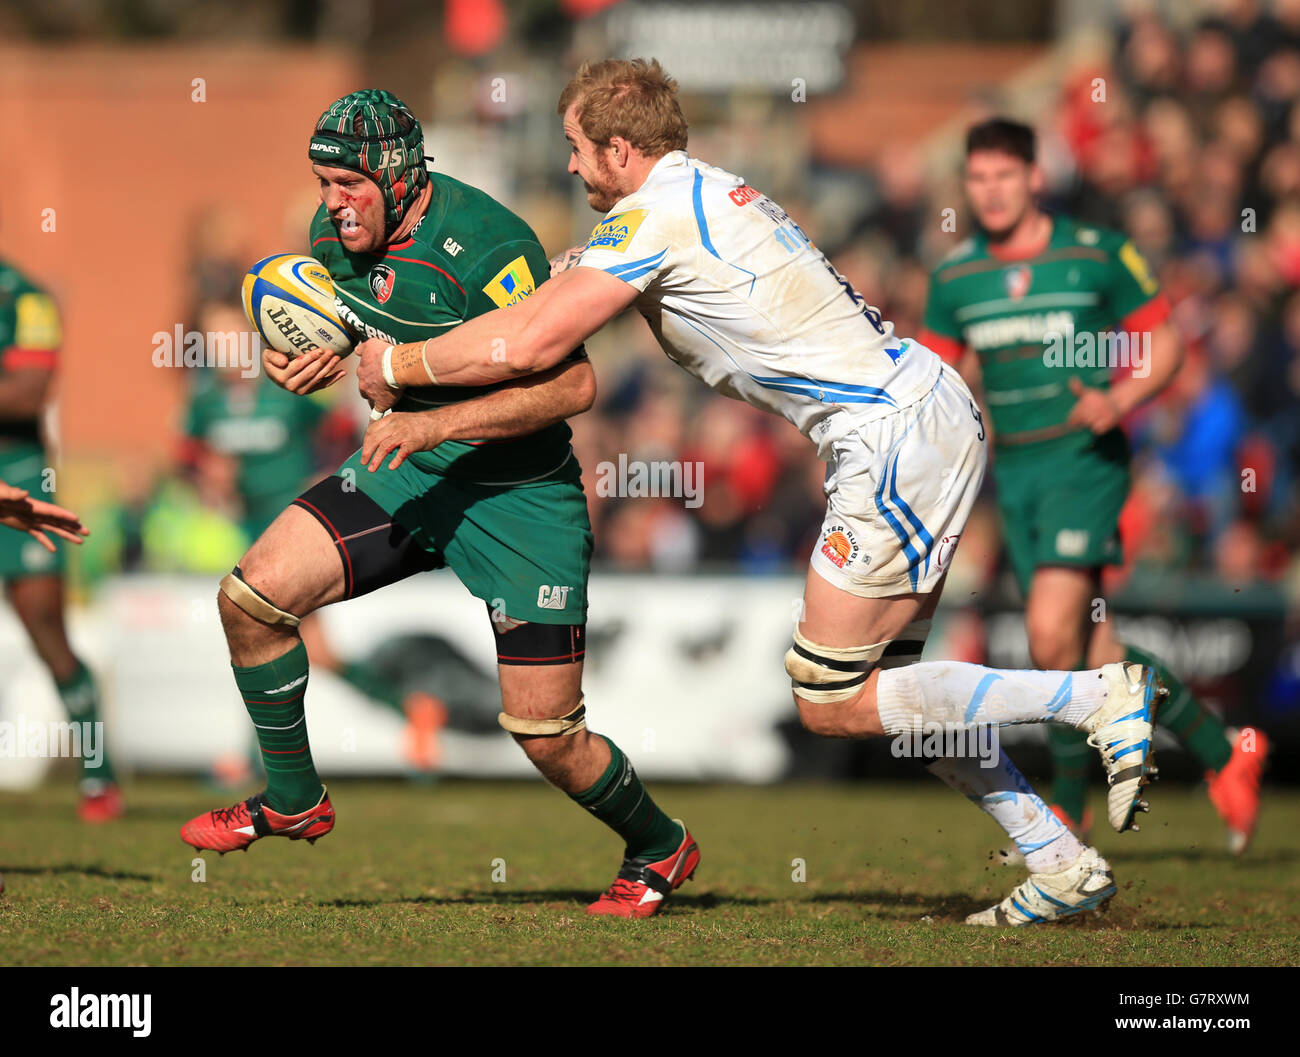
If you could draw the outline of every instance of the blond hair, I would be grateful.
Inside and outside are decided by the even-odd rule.
[[[616,135],[648,157],[657,158],[671,151],[686,149],[688,126],[677,99],[677,82],[667,75],[657,60],[632,59],[628,60],[607,59],[595,63],[585,62],[560,95],[557,111],[562,117],[573,103],[577,103],[577,120],[584,134],[597,145],[607,146]]]

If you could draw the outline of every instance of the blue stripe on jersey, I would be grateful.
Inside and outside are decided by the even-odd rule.
[[[624,280],[637,277],[658,266],[666,254],[666,248],[657,254],[650,257],[613,266],[603,269],[608,273]],[[630,277],[628,273],[634,270],[635,274]]]
[[[876,403],[896,406],[891,399],[865,394],[851,394],[839,393],[821,388],[803,386],[792,380],[773,382],[764,381],[751,375],[763,387],[796,395],[803,395],[825,403],[845,404],[850,403]]]
[[[696,169],[694,176],[692,195],[695,217],[702,244],[707,251],[717,259],[751,276],[749,291],[751,294],[757,278],[756,274],[735,264],[724,260],[716,250],[712,243],[703,209],[701,189],[702,189],[702,172]]]
[[[812,390],[825,390],[838,394],[857,394],[879,398],[874,401],[848,401],[852,402],[880,402],[898,406],[885,390],[877,387],[782,376],[772,376],[766,377],[752,376],[757,381],[765,385],[772,382],[774,386],[797,386]]]
[[[773,377],[767,378],[756,376],[746,370],[728,353],[724,347],[688,319],[682,316],[681,320],[718,348],[737,371],[744,374],[765,388],[797,395],[807,396],[823,402],[848,403],[884,403],[897,406],[885,391],[863,386],[843,386],[839,388],[856,391],[848,394],[836,392],[826,383],[820,383],[802,379]],[[857,390],[871,390],[858,394]],[[882,398],[874,393],[884,393]]]

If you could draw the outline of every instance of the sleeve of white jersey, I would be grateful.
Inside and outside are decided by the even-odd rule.
[[[578,261],[578,266],[596,268],[621,279],[643,292],[652,281],[672,265],[673,248],[652,210],[637,207],[611,213],[594,229]]]

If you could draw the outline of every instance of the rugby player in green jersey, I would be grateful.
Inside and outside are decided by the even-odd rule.
[[[1244,851],[1253,833],[1259,809],[1259,780],[1268,742],[1259,731],[1229,732],[1157,658],[1119,641],[1109,620],[1093,620],[1094,600],[1101,597],[1101,568],[1122,563],[1118,519],[1129,490],[1129,450],[1120,420],[1167,385],[1180,365],[1181,351],[1167,302],[1142,257],[1124,235],[1044,212],[1035,204],[1044,180],[1035,160],[1034,130],[1011,120],[991,119],[968,130],[964,187],[980,231],[951,252],[932,273],[922,341],[959,368],[982,397],[996,447],[993,467],[1007,550],[1024,598],[1031,662],[1046,669],[1084,669],[1125,660],[1156,668],[1170,695],[1158,714],[1160,724],[1180,737],[1206,769],[1211,799],[1227,826],[1230,849]],[[1090,828],[1084,801],[1089,750],[1082,736],[1062,725],[1046,729],[1054,765],[1053,808],[1077,832]],[[1130,369],[1112,382],[1114,367]]]
[[[15,268],[0,261],[0,477],[28,496],[48,492],[47,457],[40,430],[40,419],[57,364],[62,332],[58,312],[52,298]],[[0,577],[8,600],[54,680],[59,695],[72,722],[97,723],[101,720],[99,696],[95,678],[70,647],[64,620],[63,553],[47,540],[6,533],[0,536]],[[80,785],[79,816],[87,822],[109,821],[123,815],[123,803],[109,756],[105,752],[97,766],[86,766]],[[15,511],[12,516],[24,523],[24,516]]]
[[[199,849],[235,850],[269,834],[313,841],[334,828],[334,810],[311,760],[303,706],[309,663],[296,627],[304,616],[329,603],[361,595],[425,570],[449,566],[486,606],[495,635],[503,706],[499,719],[546,778],[625,840],[624,864],[610,889],[588,908],[594,914],[647,917],[696,869],[700,853],[685,826],[656,807],[626,757],[612,741],[587,729],[581,691],[591,538],[586,502],[565,419],[586,410],[594,400],[594,376],[580,347],[553,369],[518,381],[469,389],[414,386],[395,393],[395,412],[368,433],[366,448],[284,510],[223,582],[218,600],[238,686],[257,730],[267,774],[267,790],[237,805],[200,815],[182,827],[182,838]],[[311,229],[312,251],[333,274],[339,311],[356,333],[391,343],[418,341],[448,331],[471,317],[524,300],[548,274],[548,260],[527,224],[482,192],[426,168],[422,130],[407,107],[386,91],[365,90],[338,99],[321,117],[308,147],[322,202]],[[272,351],[263,356],[268,375],[291,393],[310,394],[344,376],[337,355],[314,349],[292,361]],[[371,459],[373,435],[400,436],[386,460]]]

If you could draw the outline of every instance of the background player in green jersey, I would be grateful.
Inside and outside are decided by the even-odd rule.
[[[329,603],[369,592],[426,569],[449,566],[486,605],[496,640],[503,707],[500,719],[545,777],[625,839],[625,861],[614,884],[588,910],[617,916],[646,917],[695,870],[700,855],[686,827],[657,808],[617,745],[586,728],[581,690],[591,537],[585,500],[565,418],[588,409],[594,398],[594,376],[581,348],[552,370],[519,381],[467,390],[427,386],[402,390],[383,429],[368,432],[367,447],[285,509],[223,582],[219,604],[239,688],[258,732],[267,774],[267,790],[238,805],[201,815],[182,827],[182,838],[198,848],[233,851],[269,834],[314,841],[334,826],[334,810],[311,761],[303,706],[309,664],[296,627],[303,616]],[[442,334],[467,319],[526,298],[548,274],[547,258],[528,225],[484,193],[426,168],[422,130],[407,107],[387,92],[366,90],[340,98],[321,116],[308,148],[323,202],[311,228],[312,250],[332,273],[340,312],[355,332],[397,344]],[[308,394],[343,377],[339,357],[323,349],[292,360],[269,351],[263,358],[270,377],[290,392]],[[402,438],[381,460],[374,451],[373,436]]]
[[[982,397],[997,451],[993,466],[1008,553],[1025,600],[1030,656],[1039,668],[1080,669],[1126,659],[1157,668],[1171,694],[1160,710],[1159,723],[1179,736],[1206,768],[1212,801],[1227,825],[1231,850],[1243,851],[1254,831],[1259,805],[1259,778],[1267,745],[1262,733],[1249,730],[1232,735],[1157,658],[1118,641],[1109,621],[1092,617],[1102,566],[1122,563],[1118,519],[1129,490],[1129,449],[1119,423],[1129,412],[1161,391],[1177,370],[1182,355],[1166,302],[1142,257],[1124,235],[1043,212],[1035,201],[1043,186],[1031,127],[995,118],[971,128],[967,135],[965,183],[969,204],[981,230],[954,250],[932,273],[922,341],[958,366]],[[1055,725],[1047,729],[1055,770],[1054,807],[1073,828],[1086,831],[1085,795],[1089,748],[1075,731]],[[1113,381],[1114,368],[1129,368]]]
[[[61,338],[60,316],[52,299],[15,268],[0,261],[0,478],[29,495],[52,496],[52,478],[39,427],[58,357]],[[72,651],[64,624],[63,553],[54,547],[47,548],[38,540],[6,532],[0,535],[0,581],[4,582],[6,596],[54,680],[60,698],[73,722],[100,722],[99,690],[90,671]],[[86,766],[80,785],[79,817],[90,822],[110,821],[123,813],[122,799],[107,752],[96,767]]]

